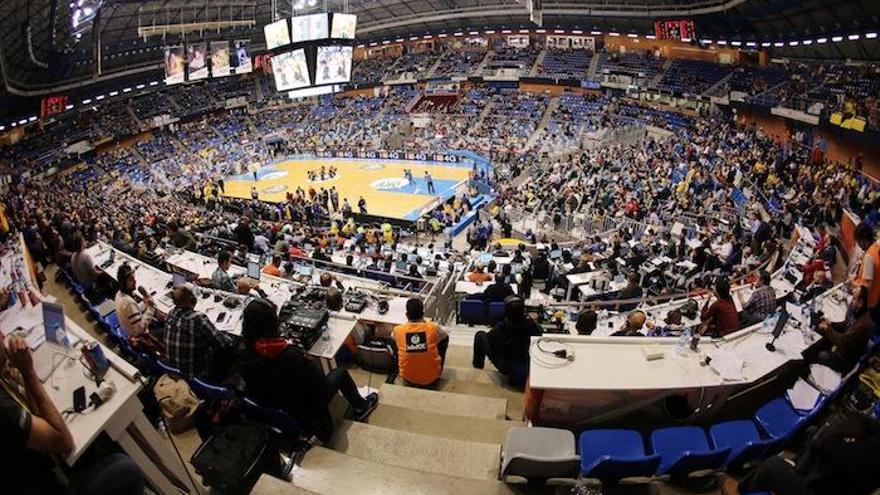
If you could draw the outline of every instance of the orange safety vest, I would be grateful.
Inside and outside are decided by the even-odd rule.
[[[876,242],[870,246],[866,252],[866,256],[870,256],[873,264],[873,278],[869,281],[864,278],[865,262],[864,257],[859,272],[854,284],[864,287],[868,291],[867,304],[869,308],[876,306],[880,301],[880,243]]]
[[[406,381],[418,385],[430,385],[440,377],[442,370],[442,362],[438,347],[440,336],[439,326],[432,322],[408,322],[394,328],[393,335],[398,351],[398,361],[399,373]]]

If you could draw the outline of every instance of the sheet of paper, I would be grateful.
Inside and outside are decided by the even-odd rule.
[[[801,411],[811,411],[815,406],[821,393],[801,378],[798,378],[794,385],[787,393],[789,400],[794,408]]]
[[[840,373],[826,366],[818,364],[812,364],[810,367],[810,381],[824,394],[829,395],[840,386],[841,378]]]
[[[744,379],[742,371],[744,364],[744,360],[732,353],[718,350],[710,355],[711,359],[709,366],[725,381],[740,381]]]

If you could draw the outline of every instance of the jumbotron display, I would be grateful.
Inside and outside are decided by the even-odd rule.
[[[350,82],[353,51],[351,44],[355,37],[357,16],[349,14],[329,13],[320,13],[279,20],[265,26],[266,45],[269,51],[276,90],[283,91],[327,85],[333,91],[338,91],[337,85]]]
[[[686,41],[696,39],[696,31],[694,21],[690,19],[678,19],[676,20],[658,20],[654,22],[655,30],[656,39]]]

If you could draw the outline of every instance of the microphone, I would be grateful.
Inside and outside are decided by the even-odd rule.
[[[140,294],[145,298],[150,297],[150,295],[146,289],[142,286],[138,286],[137,289]]]

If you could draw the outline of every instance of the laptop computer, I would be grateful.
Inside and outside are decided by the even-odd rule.
[[[103,263],[101,264],[101,268],[104,269],[108,268],[114,264],[115,260],[115,251],[114,249],[110,249],[109,256],[107,260]]]
[[[260,266],[259,262],[253,260],[249,260],[247,266],[247,276],[255,280],[260,280]]]

